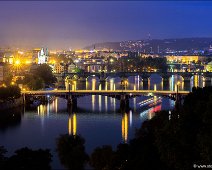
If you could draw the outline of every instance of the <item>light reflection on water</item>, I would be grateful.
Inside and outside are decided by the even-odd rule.
[[[135,129],[140,127],[143,121],[154,117],[154,112],[165,109],[169,110],[174,107],[174,101],[164,98],[162,99],[162,103],[157,104],[152,108],[148,108],[144,109],[144,107],[139,105],[140,102],[144,102],[153,97],[147,96],[142,96],[130,99],[130,104],[131,110],[127,113],[119,113],[120,102],[114,98],[103,96],[93,95],[91,96],[86,96],[78,98],[78,111],[70,114],[67,110],[67,103],[65,99],[57,98],[50,104],[45,105],[41,105],[34,109],[30,110],[26,110],[19,125],[14,128],[7,128],[5,132],[0,131],[0,145],[4,145],[8,149],[10,153],[19,148],[27,146],[34,149],[41,148],[50,148],[54,156],[53,161],[53,168],[61,168],[55,149],[55,139],[59,137],[60,134],[65,134],[65,133],[82,135],[86,142],[86,152],[91,153],[95,147],[103,145],[111,145],[115,148],[116,145],[121,142],[130,142],[128,141],[134,137]],[[125,88],[135,90],[143,89],[160,90],[168,90],[176,91],[176,82],[180,81],[179,90],[191,90],[192,86],[198,86],[203,87],[205,84],[200,76],[195,75],[191,78],[191,82],[186,84],[181,81],[183,77],[175,76],[171,77],[168,83],[163,83],[160,77],[152,76],[148,82],[142,82],[141,77],[137,76],[128,78],[128,84]],[[70,87],[73,89],[88,89],[92,90],[99,89],[111,90],[124,88],[120,85],[121,79],[119,78],[108,78],[107,83],[100,84],[98,78],[92,77],[84,82],[79,83],[77,82]],[[154,96],[153,101],[158,100]]]

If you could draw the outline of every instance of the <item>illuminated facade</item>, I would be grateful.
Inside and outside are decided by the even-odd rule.
[[[53,72],[56,73],[63,73],[64,71],[64,65],[62,65],[59,63],[60,64],[55,64],[53,67]]]
[[[48,62],[48,58],[49,58],[48,54],[48,50],[47,47],[45,51],[43,47],[41,50],[41,51],[38,52],[38,64],[43,64]]]
[[[210,72],[212,72],[212,62],[209,62],[206,66],[206,70]]]
[[[204,60],[205,62],[206,58],[205,56],[166,56],[167,62],[170,63],[180,63],[189,64],[193,62],[196,63],[199,61],[203,62]]]
[[[10,53],[5,53],[5,55],[3,57],[3,62],[6,63],[13,64],[14,62],[14,58],[15,58],[13,54],[13,53],[8,52]]]
[[[1,64],[0,66],[0,81],[1,83],[4,79],[4,68]]]

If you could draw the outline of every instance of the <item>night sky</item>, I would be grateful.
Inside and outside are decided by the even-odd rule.
[[[102,2],[85,2],[65,1],[61,2],[48,1],[44,2],[40,1],[30,2],[17,2],[12,1],[8,2],[0,2],[0,45],[5,46],[6,45],[20,47],[38,47],[42,46],[52,48],[62,49],[75,48],[79,48],[99,42],[105,42],[129,40],[147,39],[149,32],[152,39],[176,38],[191,37],[212,37],[212,2],[200,2],[154,1],[150,2],[144,1],[139,1],[131,2],[127,1],[119,2],[106,1]]]

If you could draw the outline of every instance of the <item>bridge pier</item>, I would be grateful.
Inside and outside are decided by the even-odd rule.
[[[183,79],[184,83],[190,83],[191,77],[192,76],[183,76]]]
[[[171,77],[163,75],[162,78],[162,80],[165,84],[165,82],[169,82],[169,78]]]
[[[150,77],[148,76],[142,76],[142,81],[144,82],[148,82],[150,79]]]
[[[180,110],[181,112],[182,106],[182,96],[180,94],[176,94],[175,107],[175,111],[178,112],[179,115]],[[175,116],[176,116],[176,115],[175,114]]]
[[[106,82],[106,76],[104,72],[101,72],[99,77],[99,81],[102,82]]]
[[[123,94],[123,95],[120,96],[120,108],[121,112],[126,112],[124,111],[129,110],[129,99],[128,95]]]
[[[204,82],[208,84],[210,87],[211,83],[211,77],[204,77]]]
[[[143,90],[148,90],[149,88],[149,81],[145,81],[141,82],[143,83]]]
[[[86,82],[86,77],[79,77],[81,78],[77,79],[77,81],[82,82]]]
[[[77,108],[77,98],[72,96],[68,98],[67,101],[67,109],[71,112],[75,111]]]
[[[100,83],[105,83],[106,82],[106,78],[104,78],[100,77],[100,81],[99,79]]]

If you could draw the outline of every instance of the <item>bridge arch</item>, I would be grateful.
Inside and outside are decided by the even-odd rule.
[[[92,75],[90,75],[86,76],[86,80],[88,80],[95,79],[99,81],[100,79],[100,77],[98,75],[94,74]]]

